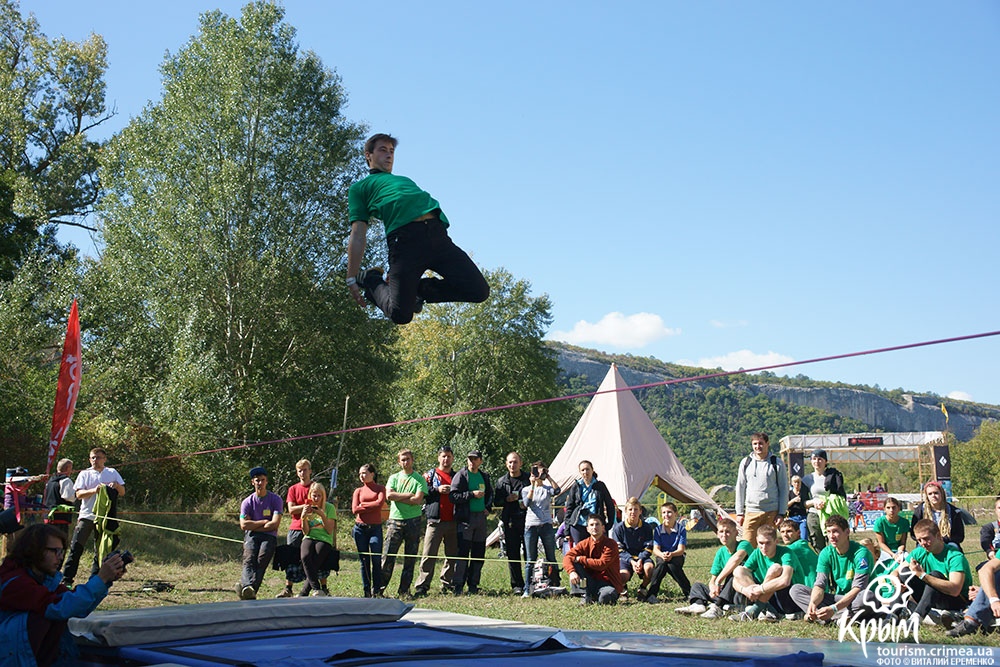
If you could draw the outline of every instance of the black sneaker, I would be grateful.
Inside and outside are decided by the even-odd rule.
[[[372,290],[379,283],[383,281],[384,270],[380,267],[374,267],[360,270],[357,276],[357,282],[364,290]]]
[[[417,587],[414,591],[413,598],[422,598],[428,596],[429,590],[425,588]]]

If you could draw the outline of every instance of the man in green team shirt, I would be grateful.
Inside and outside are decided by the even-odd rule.
[[[788,594],[792,584],[804,584],[804,573],[796,555],[788,547],[778,545],[777,529],[771,524],[766,524],[757,529],[758,548],[749,556],[744,566],[737,567],[734,573],[734,589],[742,594],[750,603],[742,613],[733,618],[737,621],[763,620],[769,622],[777,622],[780,614],[794,614],[799,610]]]
[[[421,474],[414,472],[414,458],[411,450],[405,449],[397,453],[401,470],[389,477],[386,486],[386,495],[390,505],[390,512],[385,536],[381,575],[381,589],[378,595],[383,595],[392,576],[396,556],[400,546],[404,544],[404,554],[402,571],[398,591],[399,597],[403,599],[410,597],[410,586],[412,581],[421,531],[421,518],[424,499],[428,491],[427,482]]]
[[[692,586],[689,595],[689,605],[675,610],[679,614],[697,615],[711,619],[722,618],[725,614],[724,608],[735,603],[735,593],[733,586],[732,574],[736,567],[743,563],[753,551],[753,547],[747,540],[737,541],[738,526],[731,518],[720,518],[717,523],[717,537],[721,545],[717,551],[710,569],[710,577],[707,585],[698,581]]]
[[[845,613],[853,614],[862,610],[863,602],[862,593],[868,585],[871,557],[869,551],[862,545],[851,541],[847,519],[839,515],[831,515],[826,522],[826,537],[829,543],[819,554],[815,581],[812,589],[802,584],[793,584],[790,593],[791,597],[805,614],[806,620],[823,623],[831,622],[837,614]]]
[[[802,567],[804,580],[802,583],[811,588],[815,580],[818,555],[809,543],[801,538],[799,524],[790,519],[785,519],[779,526],[779,531],[785,546],[797,556]]]
[[[920,519],[912,528],[918,546],[909,553],[908,568],[900,568],[894,574],[913,590],[913,599],[918,601],[912,613],[928,623],[942,624],[942,617],[939,610],[952,611],[962,610],[969,606],[969,586],[972,580],[970,564],[964,554],[952,544],[945,542],[936,523],[930,519]],[[961,619],[960,613],[950,617],[946,614],[946,622]],[[912,573],[913,577],[906,577],[907,572]]]
[[[467,466],[453,476],[450,498],[454,506],[454,516],[458,525],[459,553],[454,573],[453,590],[456,595],[461,595],[466,584],[470,594],[478,593],[481,576],[486,550],[487,532],[486,519],[487,509],[492,507],[493,486],[486,472],[481,468],[482,454],[476,449],[467,454]]]
[[[374,303],[397,325],[411,322],[414,312],[420,312],[423,303],[453,302],[457,301],[478,303],[486,300],[490,288],[479,269],[464,251],[452,242],[447,232],[449,222],[437,201],[406,177],[393,174],[394,154],[398,141],[390,135],[379,133],[369,138],[364,147],[364,155],[369,167],[369,176],[353,184],[348,193],[349,215],[351,230],[348,243],[347,284],[353,297],[359,305],[364,306],[366,298]],[[384,281],[380,267],[360,271],[366,243],[367,226],[374,218],[384,224],[388,249],[389,273]],[[426,270],[435,271],[441,278],[423,277]]]

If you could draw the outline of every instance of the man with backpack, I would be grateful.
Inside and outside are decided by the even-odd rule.
[[[755,433],[751,436],[752,454],[744,458],[739,465],[736,487],[736,521],[742,528],[744,539],[755,545],[757,528],[767,523],[778,524],[786,515],[788,499],[788,478],[784,462],[777,456],[769,453],[769,436],[765,433]]]

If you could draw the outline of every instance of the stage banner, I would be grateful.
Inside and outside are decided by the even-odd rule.
[[[80,331],[77,304],[75,299],[71,306],[58,380],[56,397],[48,450],[48,459],[46,469],[46,474],[50,473],[65,435],[71,423],[80,388],[81,374],[81,354]]]

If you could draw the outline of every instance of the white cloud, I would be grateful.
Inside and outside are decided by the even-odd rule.
[[[719,367],[725,370],[729,371],[770,366],[778,364],[789,363],[795,360],[791,357],[771,351],[761,354],[744,349],[726,354],[721,356],[702,358],[696,361],[684,360],[677,361],[679,364],[711,369]]]
[[[622,349],[636,349],[666,337],[679,334],[681,329],[672,329],[665,326],[661,317],[650,313],[639,313],[627,316],[619,312],[607,313],[598,323],[592,323],[582,320],[577,322],[571,331],[554,331],[549,334],[549,338],[577,345],[596,344],[613,346]]]
[[[964,401],[968,401],[970,402],[974,400],[971,394],[963,391],[952,391],[947,394],[947,398]]]
[[[734,328],[740,328],[747,327],[750,323],[746,320],[742,320],[726,321],[713,319],[709,322],[712,327],[721,329]]]

